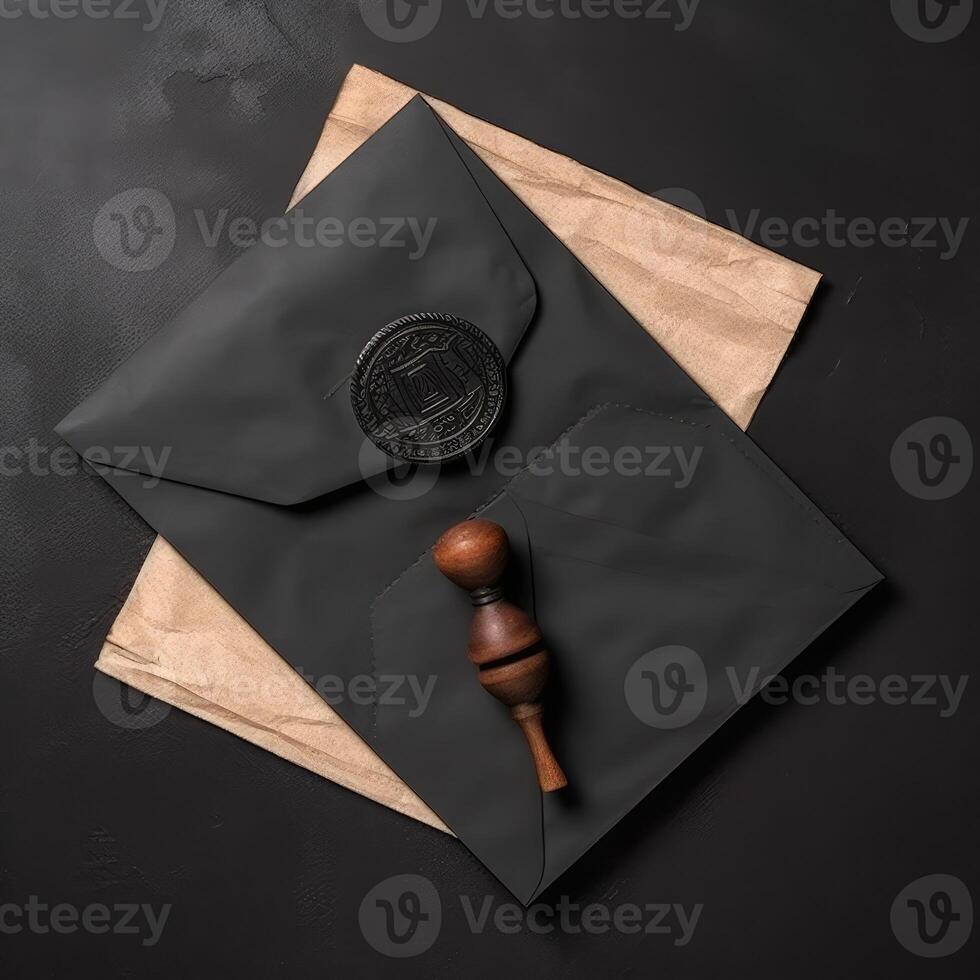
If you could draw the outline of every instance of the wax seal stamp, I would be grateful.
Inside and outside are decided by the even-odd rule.
[[[470,593],[474,611],[467,651],[468,658],[478,669],[480,682],[485,690],[507,706],[526,738],[542,792],[552,792],[567,786],[567,780],[547,741],[542,724],[541,698],[549,673],[549,654],[537,623],[523,610],[505,598],[500,583],[509,559],[510,551],[506,530],[496,523],[474,518],[446,530],[433,547],[433,559],[438,569],[452,582]]]
[[[462,455],[480,445],[500,418],[506,395],[506,369],[501,353],[491,339],[475,325],[450,314],[413,314],[389,324],[372,337],[358,357],[350,385],[352,407],[359,426],[378,448],[394,458],[413,463],[440,463]]]

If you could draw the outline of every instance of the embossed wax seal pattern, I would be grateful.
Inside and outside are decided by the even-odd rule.
[[[384,453],[407,462],[437,463],[452,459],[474,449],[489,433],[501,415],[506,393],[506,368],[500,352],[491,339],[475,325],[450,314],[412,314],[387,325],[368,342],[357,360],[350,387],[353,411],[363,431]]]

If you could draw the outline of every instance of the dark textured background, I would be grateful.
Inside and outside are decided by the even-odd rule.
[[[911,880],[939,871],[959,877],[980,898],[977,692],[971,685],[953,718],[931,706],[765,704],[757,699],[580,862],[551,893],[578,902],[704,902],[702,917],[687,947],[661,935],[471,935],[458,897],[510,899],[463,847],[175,710],[155,726],[129,732],[109,722],[93,699],[93,662],[153,535],[98,478],[24,474],[0,476],[3,558],[0,585],[0,902],[173,904],[161,942],[148,949],[137,936],[0,934],[2,977],[94,976],[537,976],[974,977],[980,939],[946,959],[919,959],[898,945],[888,922],[892,899]],[[205,248],[192,213],[197,208],[263,217],[281,213],[347,67],[358,60],[650,192],[678,186],[701,197],[709,218],[822,216],[831,208],[848,217],[977,216],[980,13],[957,40],[923,44],[898,29],[887,4],[832,0],[703,0],[687,32],[660,21],[471,18],[459,0],[448,2],[436,30],[418,43],[392,44],[367,31],[354,0],[171,0],[157,31],[119,20],[0,19],[2,359],[0,446],[56,445],[52,425],[236,257],[234,247]],[[976,482],[948,501],[923,502],[895,481],[888,458],[897,435],[919,419],[947,414],[980,432],[977,390],[980,229],[970,226],[954,260],[931,248],[785,246],[784,253],[824,272],[827,280],[750,432],[890,579],[799,659],[792,673],[969,675],[976,660]],[[403,871],[425,875],[443,896],[443,932],[418,959],[387,960],[363,941],[356,917],[362,895],[383,878]],[[140,185],[159,188],[175,204],[177,244],[167,262],[145,274],[121,273],[93,245],[92,218],[112,195]]]

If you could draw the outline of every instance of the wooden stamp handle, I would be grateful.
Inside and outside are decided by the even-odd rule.
[[[505,530],[491,521],[475,519],[457,525],[445,532],[435,545],[433,556],[438,569],[458,586],[469,591],[475,608],[466,655],[477,668],[482,687],[510,708],[512,716],[524,733],[532,756],[541,790],[550,792],[563,788],[567,781],[548,743],[543,730],[541,696],[548,677],[549,657],[538,625],[526,612],[504,598],[500,585],[509,557],[509,544]]]
[[[552,751],[544,733],[542,722],[542,708],[540,704],[522,704],[511,708],[511,715],[521,728],[527,741],[534,763],[540,787],[545,792],[551,792],[564,788],[567,784],[567,779]]]

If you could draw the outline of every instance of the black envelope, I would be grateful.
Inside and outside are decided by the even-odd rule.
[[[427,707],[347,698],[334,707],[522,902],[529,903],[762,686],[882,576],[668,356],[423,101],[417,97],[299,204],[303,216],[358,234],[320,244],[298,239],[258,244],[237,261],[169,327],[159,332],[60,424],[59,433],[289,662],[307,676],[436,678]],[[479,326],[494,342],[508,365],[508,396],[503,416],[486,444],[466,458],[421,470],[404,486],[386,474],[395,463],[374,447],[356,422],[348,388],[359,353],[378,330],[403,316],[447,312]],[[467,596],[436,572],[428,550],[443,530],[474,512],[503,524],[515,550],[509,588],[536,614],[554,656],[545,727],[571,785],[557,794],[540,794],[522,734],[505,709],[482,690],[464,651],[471,609]],[[365,242],[364,228],[390,228],[407,218],[434,229],[426,252]]]

